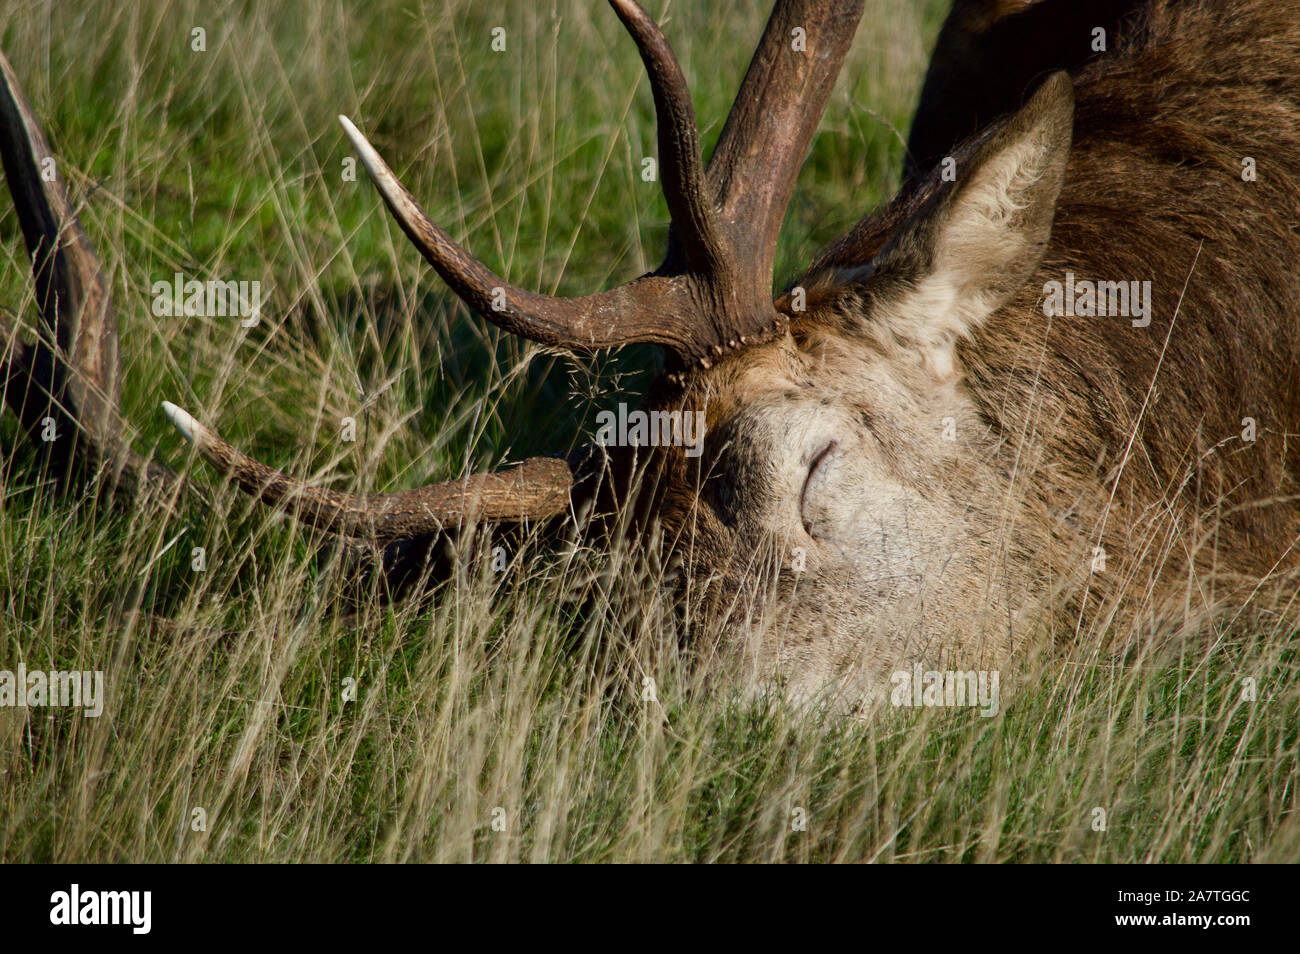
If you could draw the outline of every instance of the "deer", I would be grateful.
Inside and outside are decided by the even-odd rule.
[[[434,222],[353,122],[340,116],[343,131],[399,227],[456,296],[487,323],[542,346],[580,354],[650,342],[664,360],[641,405],[647,412],[701,414],[706,428],[699,454],[678,446],[584,446],[571,453],[388,493],[349,493],[310,486],[245,454],[182,408],[165,401],[161,410],[200,456],[251,495],[326,534],[392,548],[474,522],[563,524],[582,519],[669,558],[692,653],[746,688],[868,705],[888,693],[890,674],[920,661],[997,668],[1051,639],[1092,634],[1116,644],[1175,632],[1191,615],[1294,612],[1300,462],[1300,4],[1290,0],[1128,0],[1089,14],[1058,0],[957,0],[930,68],[900,193],[859,221],[778,293],[772,276],[777,237],[798,176],[864,11],[864,0],[777,0],[707,164],[686,79],[661,28],[634,0],[609,0],[643,60],[654,102],[661,181],[671,221],[663,264],[619,287],[566,299],[519,288],[484,266]],[[40,449],[59,473],[98,475],[132,495],[176,495],[185,479],[132,451],[118,407],[116,324],[94,253],[61,184],[37,175],[48,147],[6,61],[0,149],[33,266],[44,335],[29,345],[4,328],[6,400],[30,433],[53,415],[67,436]],[[1007,44],[1046,35],[1058,42],[1008,63]],[[1104,51],[1088,45],[1099,23],[1107,33]]]

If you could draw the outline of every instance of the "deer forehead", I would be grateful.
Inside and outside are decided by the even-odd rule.
[[[954,376],[937,376],[918,362],[913,352],[885,344],[872,335],[864,315],[857,318],[864,324],[860,335],[821,328],[802,333],[798,342],[788,337],[743,354],[694,380],[683,398],[682,406],[705,411],[708,430],[717,433],[739,422],[769,421],[784,426],[797,422],[856,422],[887,432],[941,426],[945,418],[967,423],[974,413],[974,405],[964,384]]]

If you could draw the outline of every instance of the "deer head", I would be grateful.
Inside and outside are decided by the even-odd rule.
[[[969,393],[961,348],[1027,284],[1046,252],[1071,147],[1074,85],[1065,73],[1050,74],[1020,111],[988,127],[953,153],[957,177],[934,170],[816,259],[791,289],[774,297],[772,269],[778,233],[800,168],[862,14],[863,0],[778,0],[708,165],[704,165],[690,94],[668,41],[634,0],[610,0],[645,62],[655,102],[662,183],[672,222],[661,267],[620,287],[579,298],[555,298],[515,287],[477,261],[434,223],[353,123],[341,116],[342,127],[402,230],[455,293],[487,321],[537,343],[585,352],[645,341],[662,347],[667,367],[646,396],[645,410],[703,415],[706,435],[698,455],[682,447],[586,449],[568,458],[534,458],[513,469],[387,494],[350,494],[310,487],[245,455],[182,409],[164,402],[167,418],[214,465],[263,501],[334,534],[386,543],[439,532],[460,521],[546,520],[574,512],[595,499],[632,511],[677,555],[698,645],[754,683],[776,677],[797,695],[850,675],[865,692],[904,655],[961,653],[965,664],[1006,657],[1043,582],[1023,554],[1048,545],[1052,532],[1041,515],[1010,504],[1014,460]],[[7,394],[26,422],[57,406],[68,408],[85,457],[169,486],[176,478],[130,454],[117,419],[115,333],[93,256],[59,185],[40,182],[34,165],[47,150],[6,63],[5,164],[36,267],[46,321],[58,342],[13,354]]]
[[[777,2],[708,167],[704,166],[689,92],[671,49],[657,26],[633,0],[610,0],[640,51],[654,94],[664,192],[672,218],[667,254],[660,268],[616,289],[576,299],[551,298],[514,287],[474,259],[432,221],[358,129],[344,117],[342,126],[392,213],[424,257],[469,306],[501,329],[547,345],[587,351],[649,341],[665,349],[668,368],[647,397],[646,410],[704,415],[707,436],[699,457],[671,445],[649,454],[635,505],[675,548],[694,596],[696,632],[712,632],[711,653],[809,689],[870,659],[873,672],[919,643],[1002,656],[1011,640],[1007,617],[1031,582],[990,571],[989,549],[1008,536],[998,504],[1006,494],[996,448],[964,388],[958,347],[1031,276],[1045,252],[1071,141],[1072,85],[1064,73],[1052,77],[1022,111],[966,149],[958,182],[932,182],[860,229],[887,232],[886,240],[848,263],[827,256],[799,283],[801,298],[772,296],[772,268],[778,233],[799,170],[862,12],[862,2]],[[440,530],[452,519],[552,518],[574,505],[576,462],[536,458],[511,471],[392,494],[357,496],[310,488],[247,457],[178,407],[163,404],[172,422],[208,459],[261,499],[336,533],[392,540]],[[945,419],[962,439],[943,440]],[[804,30],[805,44],[790,42],[796,26]],[[627,469],[626,450],[613,469]]]

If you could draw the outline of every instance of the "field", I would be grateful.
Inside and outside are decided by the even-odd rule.
[[[971,710],[894,710],[871,722],[710,693],[678,651],[674,617],[654,578],[624,553],[512,541],[504,572],[468,555],[425,598],[386,603],[371,586],[338,583],[355,554],[248,501],[193,455],[157,409],[162,399],[179,403],[267,462],[330,487],[388,490],[410,487],[590,441],[597,410],[638,396],[657,360],[648,348],[593,358],[558,357],[499,333],[465,311],[392,223],[335,122],[341,112],[357,122],[438,221],[502,274],[524,287],[579,295],[638,275],[659,263],[669,218],[657,183],[642,180],[643,158],[654,155],[653,105],[636,50],[603,2],[308,1],[9,3],[0,14],[0,42],[44,124],[110,280],[121,327],[125,411],[138,448],[190,473],[211,498],[170,514],[59,489],[42,472],[10,413],[0,423],[0,668],[103,670],[107,700],[98,719],[70,709],[0,708],[0,861],[518,861],[1239,862],[1300,860],[1300,644],[1285,626],[1190,618],[1175,643],[1137,640],[1120,656],[1103,652],[1094,634],[1054,633],[1003,678],[1019,687],[992,719]],[[776,268],[779,283],[898,186],[909,119],[946,4],[941,0],[872,0],[785,222]],[[662,20],[691,83],[708,154],[765,20],[768,4],[675,2]],[[153,285],[179,272],[202,279],[262,281],[261,321],[155,315]],[[30,328],[35,315],[29,265],[7,191],[0,201],[0,315]]]

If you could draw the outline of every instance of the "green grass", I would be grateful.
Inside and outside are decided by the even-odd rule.
[[[555,358],[487,329],[450,296],[388,218],[363,174],[345,183],[339,112],[354,118],[434,215],[491,266],[525,287],[582,294],[657,265],[668,218],[657,184],[640,181],[640,158],[654,153],[653,109],[638,58],[612,13],[600,3],[205,3],[85,4],[74,14],[29,4],[0,13],[0,39],[43,121],[111,279],[122,330],[126,412],[137,441],[212,489],[213,507],[171,517],[52,493],[6,414],[0,519],[0,667],[104,669],[109,697],[104,715],[0,709],[0,861],[502,860],[1251,861],[1300,859],[1300,665],[1290,631],[1213,624],[1175,646],[1148,644],[1119,659],[1068,639],[1020,660],[1001,714],[891,711],[870,724],[711,694],[677,651],[673,619],[652,578],[621,552],[521,545],[504,575],[468,559],[428,599],[385,605],[362,586],[339,593],[347,553],[246,501],[192,459],[156,409],[163,398],[182,404],[267,461],[331,486],[397,489],[588,441],[597,408],[637,395],[656,359],[642,348],[592,360]],[[901,168],[901,143],[945,4],[879,0],[869,10],[804,172],[778,250],[778,283],[895,188]],[[715,138],[763,23],[766,4],[674,3],[665,25],[694,90],[707,150]],[[193,276],[262,280],[274,289],[260,326],[244,332],[235,319],[154,318],[149,285],[179,270]],[[0,310],[31,322],[30,273],[9,202],[0,200]],[[507,53],[488,49],[492,27],[507,27]],[[356,443],[337,439],[346,416],[359,420]],[[207,29],[207,53],[190,51],[192,28]],[[206,548],[206,570],[191,569],[191,548]],[[642,700],[644,677],[654,676],[658,702]],[[344,680],[356,680],[356,701],[342,701]]]

